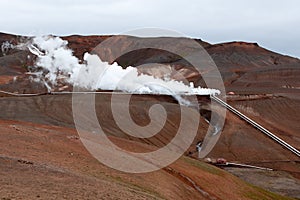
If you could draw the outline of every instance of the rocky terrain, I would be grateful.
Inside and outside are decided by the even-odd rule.
[[[72,97],[68,95],[48,95],[45,87],[41,84],[30,81],[29,76],[25,74],[28,70],[28,66],[32,66],[35,58],[27,49],[4,49],[0,54],[0,90],[19,93],[37,93],[42,95],[17,97],[0,91],[0,136],[1,181],[0,198],[5,199],[152,199],[279,199],[300,198],[300,174],[299,157],[288,151],[230,112],[227,112],[226,121],[222,134],[217,144],[207,157],[214,158],[222,157],[231,162],[243,163],[272,168],[272,172],[252,170],[228,169],[229,173],[197,159],[196,145],[198,141],[202,140],[208,128],[205,118],[209,118],[211,110],[209,97],[198,98],[202,110],[199,123],[198,134],[190,148],[178,161],[159,171],[146,174],[127,174],[108,168],[91,156],[81,143],[74,127],[72,111]],[[236,42],[220,44],[210,44],[200,40],[194,40],[204,47],[216,64],[222,76],[227,91],[232,93],[227,96],[227,102],[271,131],[298,149],[300,138],[299,134],[300,104],[299,92],[300,63],[299,59],[281,55],[265,49],[254,43]],[[112,36],[69,36],[63,38],[69,41],[69,46],[77,57],[82,60],[84,52],[95,52],[100,54],[101,59],[111,63],[115,61],[124,67],[133,66],[139,67],[140,72],[160,77],[163,70],[171,73],[171,78],[178,79],[176,72],[195,84],[206,86],[200,74],[185,60],[168,52],[151,48],[133,51],[112,60],[124,48],[134,48],[138,41],[144,39],[125,36],[116,36],[112,38],[111,46],[119,46],[112,51],[102,51],[96,48],[98,44]],[[133,95],[130,104],[130,111],[135,122],[140,125],[146,125],[149,121],[148,111],[150,106],[159,103],[166,108],[168,115],[167,122],[162,131],[155,137],[147,139],[137,139],[127,136],[114,122],[110,108],[110,94],[96,95],[96,109],[99,122],[114,143],[123,148],[138,151],[148,151],[165,145],[173,138],[177,131],[180,119],[178,103],[169,96]],[[24,37],[5,34],[0,34],[0,45],[7,41],[16,44],[26,41]],[[146,64],[154,62],[162,64],[155,67]],[[192,108],[189,112],[197,114]]]

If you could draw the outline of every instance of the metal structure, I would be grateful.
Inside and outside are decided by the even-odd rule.
[[[300,157],[300,151],[277,136],[259,124],[242,113],[219,98],[213,95],[211,97],[212,101],[213,100],[226,108],[230,111],[235,114],[242,119],[250,124],[275,141],[293,153]]]

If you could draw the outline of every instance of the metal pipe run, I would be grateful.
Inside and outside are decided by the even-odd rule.
[[[272,139],[290,151],[300,157],[300,151],[277,136],[259,124],[245,115],[234,108],[219,98],[213,95],[212,94],[211,99],[215,101],[226,108],[230,111],[238,116],[242,119],[250,124]]]

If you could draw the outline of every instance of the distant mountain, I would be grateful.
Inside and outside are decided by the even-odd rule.
[[[281,92],[286,89],[296,89],[300,88],[300,59],[282,55],[268,50],[261,47],[256,43],[236,42],[217,44],[210,44],[199,39],[194,40],[204,47],[218,67],[224,81],[227,91],[233,91],[243,93],[258,93]],[[198,72],[185,60],[178,56],[166,51],[155,49],[142,49],[130,52],[115,59],[112,59],[122,50],[128,48],[138,48],[139,42],[148,40],[145,38],[139,38],[127,36],[97,36],[80,36],[74,35],[62,38],[69,41],[69,46],[77,57],[82,59],[85,52],[97,51],[103,61],[107,61],[111,63],[117,61],[122,67],[144,65],[138,69],[144,73],[162,76],[161,71],[169,72],[176,79],[181,79],[176,76],[175,70],[180,74],[190,81],[193,81],[197,85],[206,86]],[[14,50],[8,50],[3,58],[3,52],[0,52],[0,66],[7,66],[0,69],[0,74],[5,75],[19,74],[19,72],[24,72],[24,68],[19,68],[28,64],[32,64],[33,61],[27,58],[30,52]],[[0,45],[8,41],[14,45],[27,39],[24,37],[0,33]],[[110,44],[113,50],[94,49],[99,44],[109,38]],[[173,45],[184,48],[184,43],[192,39],[184,39],[180,38],[180,42]],[[158,68],[146,64],[150,63],[162,63]],[[160,38],[158,42],[168,42],[169,38]],[[171,41],[177,41],[173,37]]]

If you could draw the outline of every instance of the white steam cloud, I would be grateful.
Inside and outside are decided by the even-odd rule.
[[[80,63],[77,57],[74,56],[72,51],[67,46],[68,42],[58,37],[44,36],[42,37],[35,37],[29,47],[30,51],[38,56],[35,66],[35,72],[33,73],[36,77],[36,80],[44,81],[45,85],[51,90],[50,85],[54,86],[59,82],[65,82],[80,87],[92,90],[119,90],[130,93],[139,94],[155,94],[178,95],[182,94],[191,95],[202,95],[219,94],[220,90],[197,87],[194,87],[193,83],[186,85],[182,82],[171,80],[163,80],[149,75],[139,74],[137,68],[131,67],[124,69],[115,62],[111,65],[106,62],[101,61],[98,56],[85,53],[84,58],[84,64]]]

